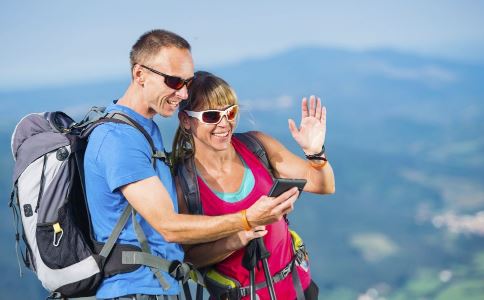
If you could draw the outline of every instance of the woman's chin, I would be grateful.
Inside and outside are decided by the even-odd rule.
[[[212,136],[211,144],[214,149],[221,151],[229,149],[231,140],[231,136],[230,134],[224,137],[213,135]]]

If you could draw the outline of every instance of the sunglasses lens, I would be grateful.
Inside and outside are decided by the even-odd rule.
[[[165,78],[165,82],[168,87],[178,90],[182,88],[184,84],[184,82],[181,78],[177,77],[170,76],[166,76]]]
[[[232,106],[227,112],[227,118],[230,122],[231,121],[235,120],[236,117],[238,112],[238,107],[236,106]]]
[[[186,81],[186,84],[187,88],[190,88],[191,84],[192,85],[194,77],[193,79],[193,77],[189,79]]]
[[[202,118],[203,122],[208,123],[218,123],[220,119],[221,115],[221,112],[219,111],[205,111],[204,113],[203,111]]]

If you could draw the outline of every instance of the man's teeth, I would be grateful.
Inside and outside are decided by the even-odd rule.
[[[168,104],[173,105],[177,105],[178,103],[178,102],[170,100],[167,100]]]

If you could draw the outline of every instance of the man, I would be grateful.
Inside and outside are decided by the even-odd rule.
[[[297,189],[293,189],[276,198],[262,197],[250,208],[239,213],[214,217],[186,215],[178,214],[175,186],[168,166],[159,159],[154,170],[151,160],[152,150],[147,140],[139,130],[127,124],[107,123],[97,127],[91,134],[85,156],[84,165],[87,195],[95,239],[105,243],[129,201],[138,214],[137,218],[146,236],[153,255],[161,257],[169,261],[183,261],[183,252],[178,243],[188,244],[213,241],[233,234],[245,229],[249,238],[258,237],[262,234],[249,229],[272,223],[291,211],[298,194]],[[153,30],[141,36],[132,48],[130,57],[132,81],[123,96],[113,105],[107,108],[108,112],[118,111],[128,116],[144,128],[151,137],[157,150],[165,150],[159,129],[152,119],[156,114],[166,117],[172,116],[178,108],[179,103],[188,97],[187,89],[193,79],[194,71],[193,62],[188,42],[176,34],[162,30]],[[143,266],[132,272],[120,274],[105,279],[97,293],[97,298],[108,299],[150,299],[148,295],[179,295],[179,286],[175,279],[165,272],[161,275],[170,287],[165,290],[149,268]],[[118,243],[139,245],[133,224],[130,219],[119,237]]]

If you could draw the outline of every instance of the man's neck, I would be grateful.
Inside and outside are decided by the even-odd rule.
[[[128,88],[125,92],[123,96],[118,100],[116,104],[128,107],[129,108],[140,114],[146,118],[153,118],[156,113],[155,112],[151,112],[140,91],[131,83]]]

